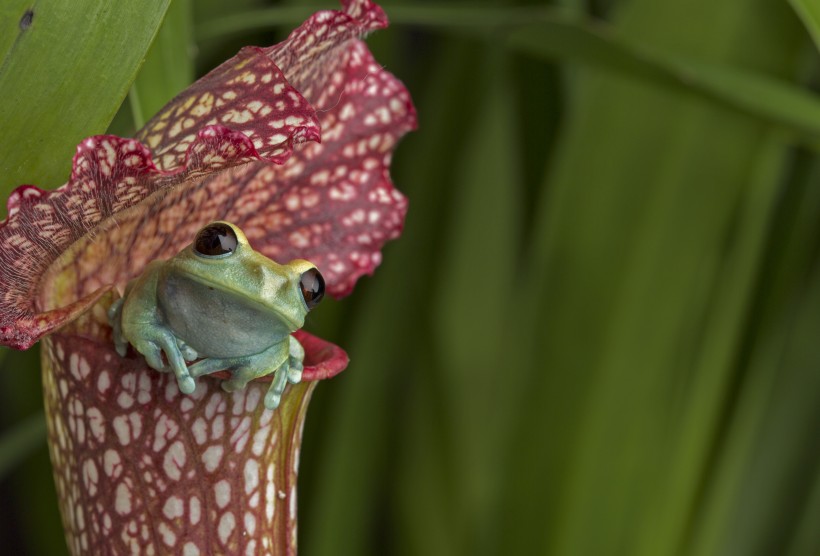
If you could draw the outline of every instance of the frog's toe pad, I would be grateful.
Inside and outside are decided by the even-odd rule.
[[[275,392],[271,390],[267,392],[264,398],[264,404],[267,409],[272,410],[277,409],[280,404],[281,400],[281,394]]]
[[[191,394],[195,391],[196,387],[195,381],[192,377],[188,376],[178,378],[178,384],[180,391],[186,394]]]
[[[291,366],[287,373],[288,381],[292,384],[296,384],[301,382],[302,376],[302,368],[295,368]]]

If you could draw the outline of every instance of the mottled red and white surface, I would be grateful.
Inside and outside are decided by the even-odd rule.
[[[267,385],[258,382],[230,395],[223,392],[216,380],[201,380],[192,396],[181,394],[172,375],[156,373],[137,360],[122,359],[111,349],[82,345],[90,340],[57,333],[44,340],[44,377],[49,415],[49,439],[57,489],[69,547],[74,554],[129,554],[138,555],[183,554],[189,556],[222,554],[251,555],[296,554],[296,478],[304,415],[315,381],[289,387],[279,411],[266,411],[262,402]]]
[[[121,289],[152,260],[171,257],[192,240],[198,228],[213,220],[228,220],[242,228],[255,249],[282,263],[298,257],[313,261],[324,275],[330,295],[344,296],[380,263],[382,246],[401,232],[408,203],[390,181],[389,168],[395,143],[416,124],[414,107],[404,86],[375,62],[359,36],[387,25],[383,10],[368,0],[344,0],[342,10],[318,12],[281,43],[270,48],[246,48],[175,98],[134,139],[94,136],[79,144],[69,182],[54,192],[23,185],[10,196],[8,218],[0,226],[0,344],[24,349],[43,337],[43,372],[50,445],[69,547],[74,554],[295,554],[295,483],[301,427],[313,384],[290,386],[278,411],[267,411],[261,402],[267,383],[253,383],[244,391],[226,395],[220,388],[220,376],[200,378],[194,395],[181,395],[172,376],[150,370],[136,353],[122,359],[114,352],[105,315],[112,289]],[[304,382],[328,378],[343,369],[348,359],[341,349],[300,331],[306,351]]]

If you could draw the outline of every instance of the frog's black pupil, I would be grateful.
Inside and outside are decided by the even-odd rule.
[[[220,223],[215,223],[207,226],[198,232],[194,244],[194,248],[197,253],[206,256],[219,256],[234,252],[236,249],[238,242],[235,232],[229,225]]]
[[[325,283],[323,277],[316,268],[312,268],[303,273],[300,280],[300,288],[308,309],[312,309],[320,302],[324,295],[325,289]]]

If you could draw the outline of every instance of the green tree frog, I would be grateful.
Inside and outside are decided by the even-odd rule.
[[[229,370],[232,377],[221,384],[227,392],[243,388],[253,379],[273,373],[274,377],[264,399],[267,409],[277,408],[287,382],[300,382],[303,367],[304,349],[291,333],[302,327],[306,315],[324,296],[325,283],[317,268],[307,260],[295,260],[282,266],[253,250],[242,231],[230,223],[218,221],[209,224],[200,230],[192,243],[168,261],[151,261],[142,274],[128,283],[124,295],[111,306],[108,313],[117,352],[124,357],[129,343],[143,356],[150,367],[162,372],[173,371],[181,391],[189,395],[195,388],[195,378],[221,370]]]

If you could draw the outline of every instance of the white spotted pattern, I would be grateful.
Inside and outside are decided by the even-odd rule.
[[[222,392],[217,380],[201,379],[202,391],[193,405],[182,402],[194,399],[176,391],[169,403],[165,398],[171,384],[176,384],[173,376],[145,368],[139,359],[105,358],[113,348],[87,339],[56,334],[43,341],[50,363],[44,370],[49,431],[57,487],[68,528],[69,545],[75,554],[95,552],[91,547],[105,546],[108,554],[162,554],[172,552],[187,554],[251,554],[266,541],[294,545],[296,499],[294,451],[300,440],[302,405],[308,402],[313,382],[290,387],[284,407],[272,413],[259,403],[267,385],[253,383],[247,388],[256,393],[239,397]],[[151,398],[139,415],[119,403],[120,395],[135,385]],[[87,377],[72,372],[71,355],[75,356],[78,371],[81,354],[95,353],[103,363],[97,366],[88,359]],[[103,392],[96,386],[101,373],[132,378],[115,381]],[[244,438],[251,438],[257,448],[237,452],[235,446]],[[64,394],[56,386],[63,381],[67,386]],[[196,441],[199,434],[206,442]]]

